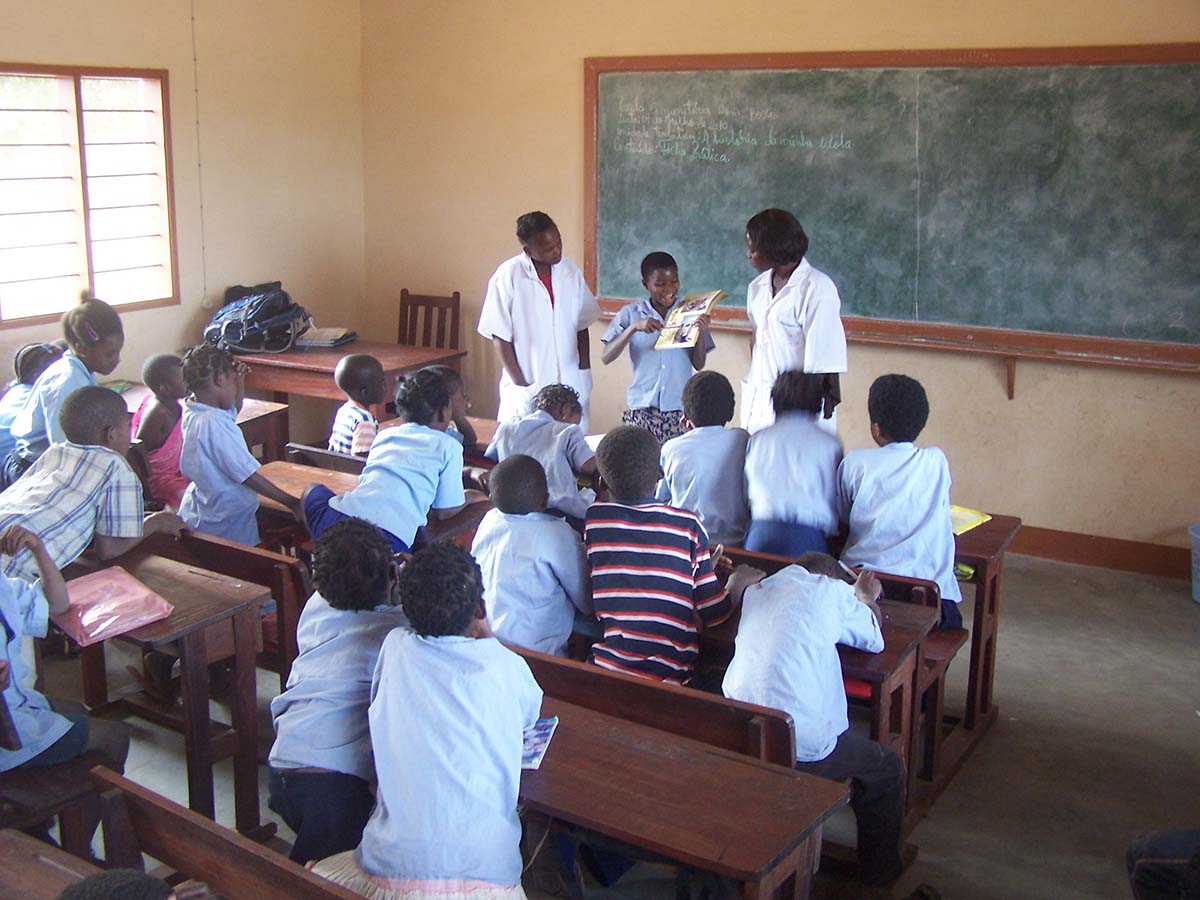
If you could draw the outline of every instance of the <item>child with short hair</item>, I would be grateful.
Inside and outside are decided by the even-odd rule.
[[[517,812],[524,729],[536,723],[543,695],[524,660],[497,641],[488,627],[479,568],[466,550],[446,541],[418,550],[399,572],[400,600],[413,630],[395,629],[385,639],[374,674],[369,715],[372,748],[378,761],[377,804],[356,851],[338,854],[315,865],[314,872],[366,896],[382,898],[422,895],[460,896],[477,893],[493,898],[523,898],[519,844],[522,831]]]
[[[14,420],[10,431],[16,445],[5,461],[1,476],[3,488],[9,486],[26,471],[51,444],[65,440],[59,424],[59,411],[66,398],[77,388],[96,384],[95,374],[108,375],[117,367],[124,342],[123,328],[116,310],[99,299],[86,298],[62,316],[62,326],[69,349],[63,356],[44,370],[35,383],[29,398]]]
[[[963,596],[954,574],[955,543],[950,516],[950,470],[944,453],[937,447],[918,448],[913,444],[928,420],[929,403],[921,383],[905,375],[891,374],[878,377],[871,385],[868,398],[871,435],[878,447],[847,452],[838,470],[838,493],[841,519],[849,525],[849,533],[841,558],[844,563],[937,582],[942,594],[942,628],[959,628],[962,622],[958,606]]]
[[[0,461],[5,460],[15,447],[15,440],[10,432],[12,424],[32,393],[34,384],[43,371],[60,358],[63,351],[55,345],[46,343],[30,343],[20,347],[14,357],[15,379],[8,385],[0,399]]]
[[[302,864],[357,847],[374,804],[375,771],[367,719],[371,681],[381,645],[392,628],[408,626],[396,593],[396,563],[389,544],[377,527],[359,518],[346,518],[329,527],[316,542],[311,565],[315,591],[304,606],[297,627],[298,656],[293,663],[285,691],[270,702],[276,737],[269,756],[270,805],[298,835],[289,858]]]
[[[98,752],[117,772],[123,771],[129,748],[129,731],[125,724],[88,716],[81,704],[48,699],[34,688],[35,673],[24,659],[21,646],[25,640],[47,636],[50,615],[63,613],[70,607],[67,589],[57,563],[39,537],[28,529],[10,524],[0,532],[0,555],[10,558],[24,554],[33,559],[39,581],[32,583],[18,578],[0,577],[0,660],[9,677],[2,694],[23,746],[15,750],[0,749],[0,773],[23,767],[43,767],[65,762],[91,751]]]
[[[564,657],[577,612],[590,617],[593,613],[586,555],[577,533],[563,520],[545,512],[548,494],[545,471],[535,458],[515,453],[498,464],[490,473],[489,485],[495,509],[489,511],[480,522],[471,549],[482,573],[488,621],[496,636],[507,643]]]
[[[186,351],[183,360],[183,378],[192,397],[185,404],[182,420],[183,445],[180,461],[181,472],[191,480],[181,500],[179,514],[189,527],[197,531],[249,545],[258,545],[259,537],[256,515],[261,495],[297,511],[300,500],[283,491],[259,473],[259,463],[250,452],[243,434],[237,424],[237,408],[243,394],[243,371],[228,352],[208,344],[201,344]]]
[[[474,447],[477,443],[477,435],[467,416],[467,412],[470,406],[470,401],[461,372],[447,365],[433,365],[424,368],[441,376],[450,393],[451,403],[451,422],[447,429],[447,435],[456,439],[466,448]]]
[[[842,644],[876,654],[884,649],[880,612],[876,602],[882,588],[876,576],[865,570],[851,587],[835,559],[823,553],[806,553],[793,564],[768,577],[761,571],[745,590],[734,654],[722,684],[725,697],[787,711],[795,726],[797,769],[832,780],[852,779],[851,805],[856,813],[861,880],[869,887],[880,887],[893,881],[901,872],[899,849],[904,771],[898,755],[888,747],[849,732],[847,706],[837,645]]]
[[[14,486],[0,494],[0,530],[16,524],[40,536],[57,568],[68,566],[94,541],[97,555],[102,559],[113,558],[133,548],[145,536],[157,533],[178,534],[184,522],[172,512],[158,512],[144,518],[142,485],[124,457],[130,447],[130,415],[122,398],[110,389],[92,385],[75,390],[62,404],[59,422],[67,441],[53,444]],[[3,574],[33,580],[39,576],[33,554],[20,549],[3,564]]]
[[[727,619],[734,607],[734,596],[717,579],[705,529],[694,513],[655,501],[652,494],[659,472],[659,445],[651,433],[638,427],[622,425],[607,433],[597,449],[598,469],[612,502],[597,502],[588,508],[585,535],[595,611],[603,629],[603,640],[592,648],[592,661],[603,668],[676,684],[690,683],[699,651],[698,628],[716,625]]]
[[[368,354],[351,354],[341,358],[335,368],[334,379],[338,387],[347,396],[347,401],[337,410],[327,445],[329,451],[366,456],[378,432],[378,421],[370,407],[383,401],[385,389],[383,368],[379,360]]]
[[[602,336],[604,365],[611,365],[629,347],[634,378],[627,391],[627,408],[622,415],[622,422],[646,428],[662,443],[684,433],[682,400],[684,385],[693,372],[704,369],[708,353],[716,348],[709,332],[710,319],[706,314],[695,321],[700,337],[693,348],[656,350],[658,335],[676,305],[679,288],[678,264],[670,254],[659,251],[647,254],[640,266],[642,283],[648,294],[647,299],[634,301],[621,308]]]
[[[566,384],[551,384],[540,389],[531,402],[531,411],[525,415],[508,419],[500,424],[485,454],[489,459],[501,461],[513,454],[519,453],[531,456],[541,464],[545,472],[549,489],[548,509],[576,520],[582,520],[590,503],[596,498],[593,490],[578,488],[577,475],[592,475],[596,470],[595,456],[580,426],[582,407],[577,392]]]
[[[146,456],[149,473],[147,483],[151,497],[173,509],[178,509],[184,492],[191,481],[180,471],[180,459],[183,445],[181,401],[188,395],[183,376],[183,359],[176,354],[160,353],[148,357],[142,368],[142,380],[153,392],[144,399],[133,416],[131,428],[134,436],[140,441]]]
[[[795,557],[809,551],[826,551],[828,538],[838,534],[837,470],[844,454],[840,440],[819,424],[823,408],[824,376],[789,370],[780,374],[771,391],[775,422],[750,436],[746,452],[745,471],[750,519],[743,546],[749,550]]]
[[[749,434],[743,429],[725,427],[733,416],[735,401],[733,389],[726,376],[714,371],[703,371],[691,376],[684,388],[683,396],[685,433],[662,444],[661,456],[662,478],[656,495],[659,500],[696,513],[713,543],[741,546],[749,519],[745,471],[746,450]]]
[[[380,527],[395,552],[408,552],[419,528],[425,525],[430,515],[443,520],[457,513],[471,500],[484,499],[480,493],[464,491],[462,483],[463,447],[444,433],[451,419],[451,397],[441,376],[422,369],[397,384],[396,409],[404,424],[381,431],[372,445],[356,488],[337,497],[325,485],[311,484],[304,492],[302,506],[308,528],[314,539],[337,520],[355,515]]]

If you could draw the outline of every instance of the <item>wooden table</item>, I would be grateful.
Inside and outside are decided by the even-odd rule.
[[[551,698],[543,701],[543,716],[558,715],[560,722],[539,770],[522,772],[520,799],[529,809],[694,866],[742,881],[747,900],[770,897],[775,889],[794,876],[796,897],[807,897],[823,822],[848,802],[845,786]]]
[[[264,464],[258,472],[282,490],[294,496],[300,496],[306,487],[315,483],[325,484],[334,494],[342,494],[354,489],[358,483],[358,475],[280,460]],[[291,511],[271,499],[260,497],[260,507],[291,517]]]
[[[379,360],[383,367],[385,380],[385,401],[371,408],[377,418],[384,418],[386,402],[393,399],[397,382],[400,376],[433,364],[452,364],[465,355],[465,351],[400,345],[391,343],[357,340],[335,348],[293,349],[283,353],[240,354],[238,358],[251,368],[244,381],[247,388],[274,392],[276,401],[287,402],[287,394],[338,400],[346,399],[333,380],[333,372],[339,360],[348,354],[369,354]]]
[[[260,640],[259,605],[271,596],[268,588],[153,555],[137,548],[110,563],[121,566],[175,606],[169,617],[117,637],[146,650],[162,650],[179,656],[181,671],[182,719],[176,709],[139,692],[109,701],[103,642],[82,649],[81,656],[85,701],[95,712],[128,711],[184,733],[190,808],[212,819],[215,815],[213,762],[233,756],[236,828],[243,833],[261,833],[257,771],[256,653]],[[232,728],[210,722],[208,663],[233,657]]]
[[[243,433],[250,448],[261,445],[263,449],[262,460],[267,461],[284,458],[287,439],[287,403],[246,398],[237,417],[237,422]],[[130,412],[134,413],[152,392],[146,385],[134,383],[121,393]]]
[[[64,889],[86,877],[101,873],[101,869],[82,859],[16,830],[0,829],[0,897],[27,900],[55,900]]]

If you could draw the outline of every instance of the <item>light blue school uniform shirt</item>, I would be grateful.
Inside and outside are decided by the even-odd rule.
[[[662,480],[658,484],[657,499],[692,512],[699,517],[711,542],[741,546],[749,521],[745,468],[746,451],[749,434],[744,429],[710,425],[696,428],[665,442],[661,450]]]
[[[0,461],[5,460],[15,447],[15,440],[11,433],[11,428],[17,415],[33,392],[33,386],[24,384],[18,381],[12,381],[0,400]]]
[[[242,482],[258,471],[259,464],[248,449],[245,438],[236,421],[236,410],[216,408],[193,400],[185,402],[182,417],[183,445],[180,458],[180,471],[191,480],[181,500],[179,514],[190,529],[249,545],[260,542],[256,516],[259,505],[258,494]]]
[[[371,874],[409,879],[476,879],[503,886],[519,884],[523,864],[519,849],[521,830],[517,809],[524,729],[537,721],[543,695],[524,660],[493,638],[473,639],[461,636],[424,637],[400,628],[387,636],[375,670],[369,716],[372,745],[376,759],[388,761],[378,767],[377,803],[355,855],[359,865]]]
[[[409,625],[400,606],[384,606],[358,611],[334,609],[318,592],[309,597],[296,626],[299,654],[292,665],[285,692],[275,697],[269,705],[277,734],[268,759],[271,766],[280,769],[315,767],[355,776],[372,783],[375,777],[367,715],[373,673],[383,641],[392,629]]]
[[[411,547],[418,528],[426,524],[429,510],[461,506],[465,501],[462,479],[463,446],[439,430],[415,423],[406,423],[380,432],[371,448],[357,486],[351,491],[330,500],[329,506],[345,515],[362,518],[385,530]]]
[[[58,421],[60,409],[67,396],[80,387],[96,385],[95,376],[72,351],[68,350],[65,354],[44,370],[35,383],[31,394],[12,423],[11,432],[17,453],[23,458],[31,462],[37,459],[51,444],[65,441],[66,437]]]
[[[471,550],[481,570],[488,621],[496,637],[508,644],[565,657],[567,641],[573,629],[575,610],[587,615],[593,614],[588,563],[582,542],[576,532],[563,519],[541,512],[522,515],[508,514],[494,508],[484,516],[476,532]]]
[[[847,564],[937,582],[943,599],[961,603],[961,590],[954,576],[955,545],[950,516],[949,496],[951,483],[949,465],[942,451],[935,447],[919,448],[910,442],[896,442],[877,448],[853,450],[845,456],[838,473],[839,506],[842,520],[849,522],[849,534],[841,559]]]
[[[745,471],[751,520],[784,522],[803,525],[818,529],[827,536],[836,535],[839,525],[837,490],[837,471],[843,455],[841,441],[818,424],[818,414],[791,410],[776,418],[774,423],[750,436],[746,452]]]
[[[634,332],[628,344],[634,379],[627,390],[627,405],[628,409],[655,408],[661,411],[681,411],[684,385],[694,372],[688,349],[655,350],[655,346],[659,333]],[[665,321],[648,297],[626,304],[616,315],[602,336],[602,343],[606,344],[614,340],[633,322],[648,316],[660,322]],[[706,335],[705,346],[708,352],[716,348],[711,335]],[[668,311],[668,316],[682,300],[681,296]]]
[[[799,566],[789,566],[745,590],[733,657],[724,678],[722,692],[729,698],[782,710],[793,717],[798,762],[815,762],[825,758],[834,750],[838,737],[848,729],[847,705],[837,643],[876,654],[885,648],[879,624],[868,607],[857,600],[852,585],[808,572]]]
[[[541,464],[546,474],[549,498],[546,506],[582,520],[586,514],[587,508],[595,499],[595,493],[590,489],[579,490],[575,475],[595,455],[579,425],[557,421],[547,411],[537,410],[529,414],[508,419],[500,424],[484,455],[491,460],[502,461],[513,454],[523,454],[533,457]]]
[[[0,577],[0,658],[7,661],[10,671],[10,682],[3,695],[23,746],[14,751],[0,749],[0,772],[8,771],[40,754],[64,736],[71,728],[70,721],[52,710],[47,699],[33,687],[36,675],[21,649],[25,639],[46,637],[49,621],[49,608],[41,587],[15,578]]]

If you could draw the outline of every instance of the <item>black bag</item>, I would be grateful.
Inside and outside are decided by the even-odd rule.
[[[214,316],[203,332],[207,342],[235,353],[282,352],[291,349],[297,337],[311,326],[311,320],[304,308],[294,303],[278,281],[249,287],[239,285],[226,289],[225,304]]]

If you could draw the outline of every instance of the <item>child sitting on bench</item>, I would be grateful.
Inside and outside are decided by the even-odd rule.
[[[337,410],[327,445],[329,451],[365,456],[369,451],[378,431],[378,422],[370,407],[383,401],[385,386],[382,364],[370,354],[351,354],[340,359],[335,369],[334,381],[347,398],[346,402]]]
[[[181,401],[188,395],[183,376],[183,360],[175,354],[162,353],[153,355],[145,361],[142,371],[143,381],[153,393],[145,398],[133,416],[132,427],[133,435],[140,441],[145,452],[149,471],[148,486],[151,497],[173,509],[178,509],[184,492],[191,481],[180,471],[180,458],[183,446]]]

